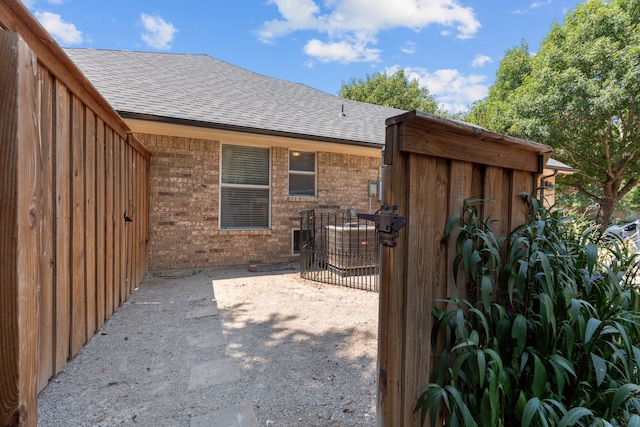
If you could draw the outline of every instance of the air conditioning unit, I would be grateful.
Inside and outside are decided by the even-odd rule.
[[[378,263],[376,246],[377,244],[375,226],[362,224],[355,222],[346,223],[326,226],[327,260],[329,266],[343,273],[360,274],[365,274],[364,270],[377,267]]]

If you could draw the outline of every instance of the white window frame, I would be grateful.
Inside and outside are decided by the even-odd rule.
[[[271,188],[272,180],[272,151],[269,147],[247,144],[240,144],[220,143],[219,162],[219,215],[218,228],[221,230],[269,230],[271,227],[271,216],[272,194]],[[232,188],[243,189],[260,189],[267,190],[268,194],[268,201],[267,224],[263,227],[223,227],[222,222],[223,211],[222,198],[223,189],[234,189]],[[237,146],[257,148],[268,150],[268,163],[268,184],[262,185],[236,184],[223,183],[223,146]]]
[[[317,152],[311,151],[289,149],[288,154],[288,176],[287,191],[288,197],[299,198],[317,198],[317,167],[318,159]],[[294,175],[314,176],[314,181],[313,195],[299,195],[291,194],[290,187],[291,177],[292,173]],[[294,152],[312,154],[314,155],[314,172],[307,171],[291,170],[291,159],[292,153],[296,153]]]

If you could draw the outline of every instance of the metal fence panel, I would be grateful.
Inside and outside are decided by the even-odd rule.
[[[379,288],[379,248],[375,226],[370,222],[358,219],[353,211],[335,212],[318,212],[314,210],[307,210],[300,213],[300,257],[301,263],[300,267],[301,277],[307,279],[325,283],[377,292]]]

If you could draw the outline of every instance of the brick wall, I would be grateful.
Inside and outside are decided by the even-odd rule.
[[[289,262],[298,260],[291,253],[291,230],[300,227],[299,211],[309,209],[335,211],[353,208],[358,212],[369,212],[368,183],[379,180],[380,156],[371,157],[323,152],[317,152],[317,198],[288,198],[288,149],[283,147],[271,147],[272,167],[271,230],[218,230],[220,141],[217,141],[146,134],[135,134],[152,153],[150,176],[149,267],[152,271],[187,268]],[[379,206],[379,201],[375,197],[370,202],[374,212]]]

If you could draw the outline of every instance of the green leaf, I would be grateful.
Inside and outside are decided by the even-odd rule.
[[[606,361],[602,358],[594,353],[591,353],[591,357],[595,375],[596,375],[597,386],[599,387],[605,379],[607,371]]]
[[[478,349],[477,354],[477,360],[479,379],[479,387],[484,387],[485,378],[486,372],[486,360],[484,351]]]
[[[628,383],[624,384],[616,390],[612,398],[611,403],[611,414],[615,414],[618,409],[619,409],[620,405],[628,399],[634,394],[640,392],[640,385]]]
[[[539,398],[535,397],[527,402],[524,408],[522,418],[522,427],[529,427],[533,421],[534,417],[538,412],[541,406],[541,402]]]
[[[467,406],[464,402],[459,390],[452,386],[446,386],[445,389],[453,399],[455,403],[458,411],[462,417],[465,426],[469,426],[472,427],[477,425]]]
[[[484,308],[488,311],[491,305],[491,298],[493,290],[493,282],[492,277],[487,275],[483,275],[481,282],[481,292],[482,300]]]
[[[560,421],[559,427],[566,427],[573,426],[577,425],[579,421],[583,418],[588,416],[593,417],[592,411],[586,408],[582,407],[574,407],[566,413]]]
[[[547,377],[546,373],[546,369],[541,359],[538,355],[534,354],[534,375],[532,385],[532,390],[535,397],[539,397],[543,394],[546,389]]]
[[[511,338],[516,339],[516,345],[513,353],[515,358],[519,357],[523,350],[526,343],[527,331],[527,320],[523,315],[519,314],[514,319],[511,331]]]
[[[590,342],[595,332],[601,324],[602,323],[599,319],[591,317],[588,321],[586,327],[584,339],[584,343],[586,344]]]
[[[588,243],[585,249],[585,254],[587,270],[591,276],[592,275],[597,260],[598,250],[598,246],[594,243]]]

